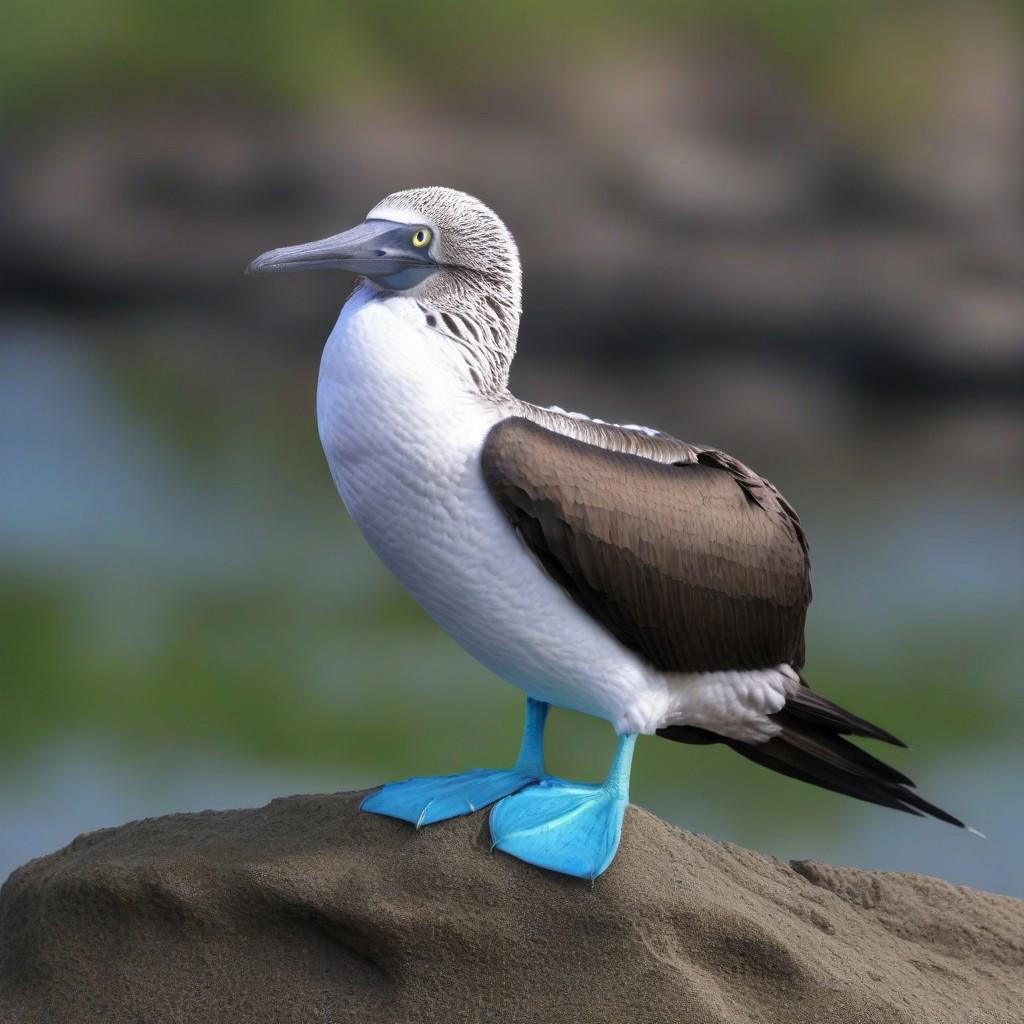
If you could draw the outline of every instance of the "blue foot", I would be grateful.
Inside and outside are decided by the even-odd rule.
[[[545,703],[527,698],[523,738],[515,767],[507,770],[492,770],[480,769],[457,775],[415,778],[386,785],[363,800],[360,810],[404,820],[418,827],[479,810],[546,777],[543,766],[543,735],[549,706]]]
[[[363,800],[360,810],[404,820],[419,827],[457,816],[472,813],[516,792],[538,780],[538,776],[518,769],[494,770],[479,769],[462,774],[447,776],[414,778],[401,782],[389,783]]]
[[[582,878],[592,879],[604,872],[615,856],[619,843],[624,812],[628,802],[629,768],[636,736],[620,737],[619,748],[608,779],[601,785],[575,783],[549,778],[504,799],[493,807],[489,818],[493,847],[533,865]]]
[[[615,797],[602,786],[565,782],[551,779],[504,799],[491,810],[490,823],[493,847],[537,866],[583,878],[595,878],[605,870],[613,859],[619,844],[623,816],[628,799]]]

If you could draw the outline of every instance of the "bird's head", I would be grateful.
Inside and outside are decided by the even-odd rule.
[[[521,305],[521,269],[516,243],[500,218],[479,199],[446,187],[424,187],[393,193],[370,210],[363,223],[347,231],[313,242],[272,250],[256,258],[246,270],[250,275],[316,269],[339,269],[362,275],[383,299],[397,295],[414,298],[423,307],[426,324],[462,344],[475,346],[503,380],[514,353]]]

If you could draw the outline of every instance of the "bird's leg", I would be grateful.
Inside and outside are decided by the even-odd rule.
[[[543,736],[549,705],[527,697],[523,736],[517,761],[512,769],[500,770],[478,769],[456,775],[433,777],[419,777],[387,784],[364,799],[361,805],[362,810],[407,821],[418,827],[479,810],[544,778]]]
[[[534,865],[574,876],[593,879],[604,871],[614,858],[620,839],[623,816],[628,799],[630,773],[636,735],[619,736],[616,753],[605,781],[598,785],[568,782],[549,777],[500,801],[491,809],[490,822],[493,847]]]
[[[515,766],[517,770],[534,773],[538,779],[544,776],[544,735],[550,704],[527,697],[523,733],[519,752]]]

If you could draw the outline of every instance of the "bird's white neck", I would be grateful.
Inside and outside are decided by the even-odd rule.
[[[389,463],[395,471],[417,473],[429,465],[434,470],[443,450],[453,452],[482,442],[488,424],[497,421],[508,394],[482,396],[470,365],[452,342],[429,327],[416,299],[399,296],[382,297],[367,285],[357,290],[344,307],[326,345],[321,364],[317,398],[317,416],[320,435],[334,479],[347,501],[354,477],[365,467]]]

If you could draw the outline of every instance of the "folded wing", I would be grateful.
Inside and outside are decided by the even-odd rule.
[[[483,476],[490,493],[536,557],[567,594],[623,643],[661,671],[683,673],[802,665],[804,619],[811,595],[806,540],[795,513],[772,485],[723,453],[679,444],[679,461],[665,462],[587,443],[516,416],[494,426],[482,451]]]

